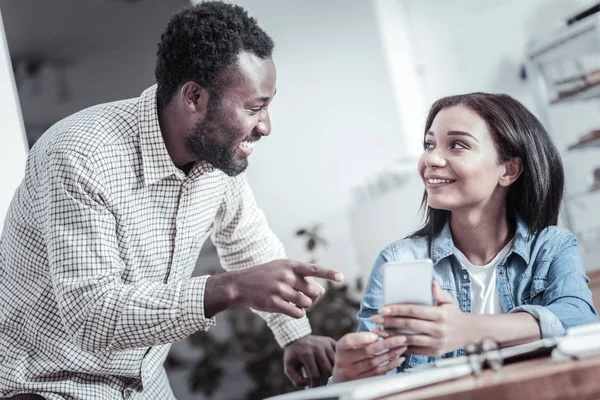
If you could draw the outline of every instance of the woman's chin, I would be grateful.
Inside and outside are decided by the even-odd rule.
[[[448,204],[447,202],[435,201],[434,202],[428,201],[428,206],[433,209],[443,211],[452,211],[453,207],[452,204]]]

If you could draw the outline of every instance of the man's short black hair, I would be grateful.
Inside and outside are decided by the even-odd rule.
[[[157,61],[155,73],[158,86],[157,93],[157,101],[159,109],[166,107],[177,90],[188,81],[193,81],[209,90],[213,89],[217,79],[222,71],[235,62],[238,54],[244,50],[264,59],[270,57],[274,47],[273,40],[259,27],[255,18],[250,17],[242,7],[218,1],[208,1],[181,9],[169,21],[158,44]]]

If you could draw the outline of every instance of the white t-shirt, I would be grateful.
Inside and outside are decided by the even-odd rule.
[[[472,264],[460,250],[456,249],[455,254],[463,267],[469,274],[471,278],[471,297],[472,305],[471,312],[477,314],[502,314],[503,312],[496,283],[496,268],[504,259],[510,250],[512,246],[514,239],[512,239],[494,258],[491,262],[483,266],[477,266]]]

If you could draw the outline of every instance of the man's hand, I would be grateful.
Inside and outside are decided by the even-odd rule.
[[[319,386],[321,379],[328,379],[332,372],[335,355],[336,343],[332,338],[321,336],[310,335],[299,339],[287,345],[284,350],[284,370],[289,379],[293,382],[295,386],[308,386],[312,387]],[[301,371],[302,366],[306,371],[308,378],[303,377]]]
[[[406,351],[405,336],[396,336],[390,337],[380,340],[378,335],[372,332],[358,332],[344,335],[339,341],[336,348],[335,360],[335,364],[332,377],[332,382],[337,383],[374,376],[382,375],[398,367],[405,360],[401,355]]]
[[[409,335],[401,335],[406,337],[407,353],[432,356],[438,356],[465,346],[469,330],[473,328],[468,320],[469,315],[462,312],[450,294],[442,289],[437,283],[433,282],[433,295],[437,305],[433,306],[410,304],[399,304],[387,305],[379,310],[379,315],[371,317],[372,321],[382,325],[387,328],[397,328],[415,331],[420,333]],[[400,334],[387,330],[376,330],[383,337],[399,335]]]
[[[305,314],[305,309],[309,308],[318,297],[326,291],[311,277],[317,277],[339,282],[343,281],[343,275],[339,271],[319,266],[286,259],[282,259],[245,269],[214,275],[207,279],[205,289],[204,300],[205,316],[210,317],[227,308],[234,305],[243,305],[261,311],[285,314],[294,318],[302,318]]]

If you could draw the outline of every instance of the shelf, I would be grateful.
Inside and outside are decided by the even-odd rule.
[[[556,32],[550,37],[532,42],[529,46],[527,53],[528,57],[535,63],[542,64],[556,62],[577,57],[582,54],[600,52],[600,14],[598,14],[587,18],[570,26],[566,26]]]
[[[571,93],[562,95],[561,97],[551,100],[550,104],[556,104],[577,101],[591,100],[592,99],[600,98],[600,82],[580,89]],[[600,52],[599,55],[600,58]]]
[[[576,152],[579,150],[588,149],[593,148],[600,147],[600,137],[597,138],[583,143],[573,145],[568,148],[566,152]]]

